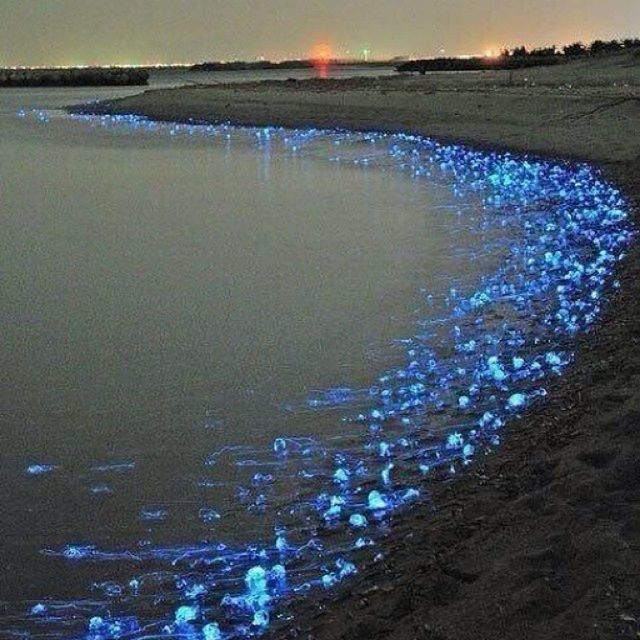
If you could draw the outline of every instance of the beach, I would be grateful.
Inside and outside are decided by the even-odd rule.
[[[610,302],[596,330],[578,340],[575,364],[567,375],[550,384],[548,398],[506,429],[504,445],[489,457],[479,459],[455,479],[428,487],[435,511],[415,510],[403,516],[386,545],[385,557],[334,593],[311,601],[293,602],[294,621],[275,630],[276,637],[373,639],[383,638],[439,640],[640,638],[640,465],[638,461],[640,405],[640,330],[636,321],[640,308],[640,255],[635,244],[619,271],[620,292],[611,292]],[[640,191],[640,57],[630,52],[556,66],[516,71],[337,80],[271,81],[241,85],[207,85],[154,91],[71,110],[94,113],[136,114],[158,120],[188,122],[229,122],[242,125],[335,128],[414,133],[474,146],[598,163],[630,200],[636,223]]]
[[[262,81],[256,83],[203,85],[151,91],[127,98],[89,106],[88,111],[111,113],[135,113],[159,120],[216,122],[229,121],[241,125],[345,128],[359,130],[408,131],[454,142],[458,141],[517,151],[584,159],[604,163],[634,161],[640,152],[640,144],[629,134],[637,124],[640,95],[640,58],[631,52],[595,60],[582,60],[562,65],[515,71],[493,71],[481,73],[436,73],[422,77],[409,75],[339,80]]]

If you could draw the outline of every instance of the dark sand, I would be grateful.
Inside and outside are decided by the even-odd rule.
[[[413,511],[397,524],[386,559],[347,584],[342,591],[311,602],[294,603],[295,621],[274,633],[277,637],[428,640],[587,640],[599,638],[640,638],[640,321],[640,253],[636,243],[621,269],[622,292],[615,294],[596,332],[579,340],[576,366],[550,388],[549,399],[505,431],[505,446],[450,482],[432,486],[437,512]],[[302,126],[338,126],[359,129],[407,130],[475,144],[591,160],[600,163],[634,203],[636,223],[640,198],[640,56],[622,54],[597,60],[528,71],[343,81],[311,81],[189,88],[151,92],[92,108],[97,111],[141,114],[164,120],[229,120],[242,124]]]

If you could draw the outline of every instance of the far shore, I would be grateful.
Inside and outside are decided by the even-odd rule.
[[[89,68],[13,69],[0,69],[0,88],[45,87],[109,86],[143,86],[148,84],[149,74],[148,70],[137,68],[113,67],[87,67]]]
[[[453,482],[429,486],[437,511],[406,513],[390,537],[385,558],[345,586],[344,591],[293,604],[298,614],[273,637],[423,640],[584,640],[588,638],[636,638],[640,636],[640,319],[640,252],[636,243],[619,270],[621,291],[614,294],[597,330],[578,341],[576,365],[568,375],[552,384],[548,399],[508,428],[502,449],[475,464]],[[598,163],[627,196],[637,225],[640,198],[640,57],[624,53],[536,69],[335,80],[268,81],[237,85],[206,85],[147,91],[136,96],[71,108],[75,112],[103,114],[135,114],[158,120],[265,126],[336,128],[414,133],[481,147]]]

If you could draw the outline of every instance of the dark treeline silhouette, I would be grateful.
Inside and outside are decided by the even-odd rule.
[[[627,49],[636,49],[640,48],[640,38],[628,38],[623,40],[609,40],[611,41],[596,40],[589,45],[578,42],[566,46],[562,48],[562,52],[565,56],[574,57],[593,55],[597,55],[609,53],[613,53]]]
[[[517,47],[511,50],[506,50],[502,52],[502,56],[521,57],[534,56],[532,57],[557,56],[575,57],[613,53],[627,49],[633,49],[640,48],[640,38],[629,38],[622,40],[611,40],[609,41],[597,40],[588,45],[581,42],[577,42],[567,45],[560,48],[553,46],[528,50],[523,46]]]
[[[408,61],[396,67],[397,72],[416,72],[424,74],[430,71],[471,71],[494,70],[507,70],[557,64],[569,59],[613,53],[625,50],[640,49],[640,38],[630,38],[622,40],[613,40],[609,41],[597,40],[588,45],[578,42],[560,48],[553,46],[535,48],[530,50],[523,46],[516,47],[512,49],[504,49],[498,57],[444,58],[438,58]]]
[[[475,71],[498,70],[509,70],[556,64],[561,63],[561,57],[556,55],[543,57],[529,55],[525,56],[502,56],[494,58],[482,57],[460,58],[439,58],[410,61],[396,67],[397,72],[417,72],[423,74],[434,71]]]
[[[284,69],[305,69],[313,67],[313,62],[306,60],[291,60],[279,62],[263,61],[251,62],[243,61],[221,62],[208,62],[197,64],[191,67],[190,71],[236,71],[259,70]]]
[[[210,72],[227,71],[242,71],[284,69],[308,69],[314,67],[318,63],[313,60],[286,60],[281,62],[263,61],[255,61],[205,62],[194,65],[189,69],[192,71],[206,71]],[[334,66],[352,66],[367,67],[392,66],[396,60],[392,61],[373,61],[351,60],[336,59],[322,62]]]
[[[63,69],[0,69],[0,87],[36,87],[40,86],[51,87],[78,86],[139,86],[148,84],[149,73],[146,69],[118,68],[85,68]]]

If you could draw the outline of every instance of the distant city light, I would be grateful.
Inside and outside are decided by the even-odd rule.
[[[489,58],[496,58],[500,56],[500,49],[496,47],[491,47],[493,48],[487,48],[484,52],[484,57]]]
[[[317,72],[319,78],[324,79],[328,77],[330,64],[335,58],[332,47],[326,43],[318,43],[313,47],[311,55],[311,60]]]
[[[327,62],[334,58],[332,47],[326,43],[317,43],[313,48],[311,54],[311,60],[319,62]]]

